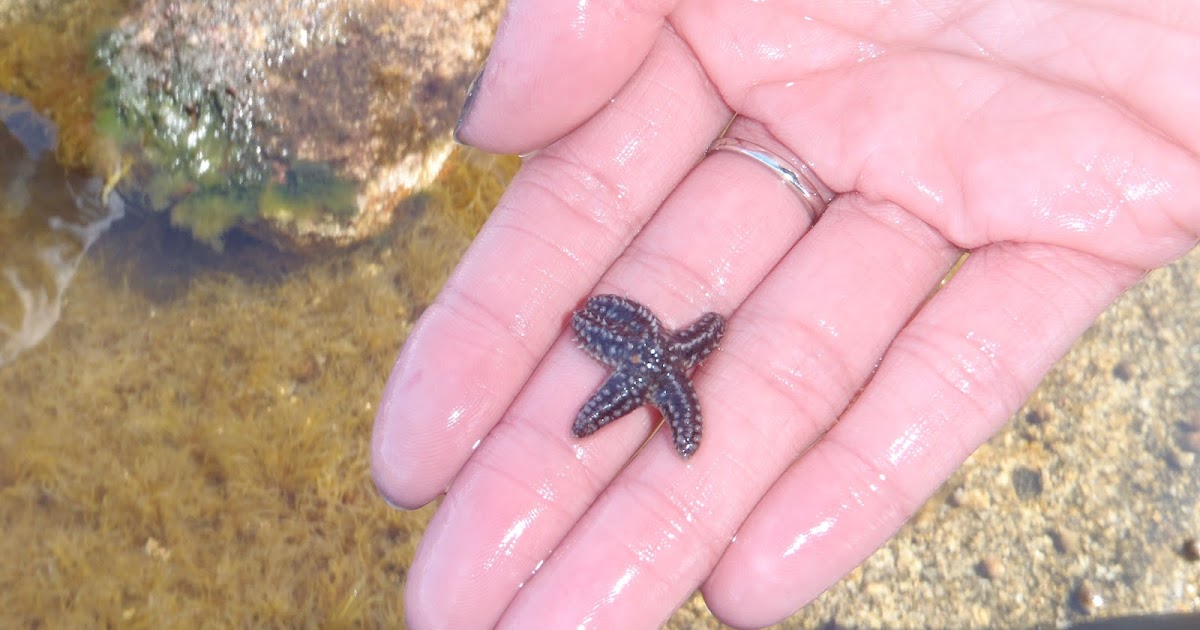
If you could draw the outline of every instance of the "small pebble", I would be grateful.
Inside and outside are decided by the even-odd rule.
[[[1200,453],[1200,431],[1186,431],[1180,434],[1179,445],[1184,450],[1194,453]]]
[[[1080,611],[1089,615],[1093,614],[1100,608],[1104,606],[1105,602],[1103,596],[1093,588],[1087,580],[1081,580],[1073,593],[1074,602]]]
[[[1112,369],[1112,373],[1114,377],[1123,382],[1126,382],[1130,380],[1132,376],[1132,372],[1129,364],[1124,361],[1120,361]]]
[[[1042,474],[1040,470],[1022,466],[1015,468],[1012,472],[1011,477],[1012,485],[1018,497],[1023,500],[1030,500],[1035,499],[1041,495],[1043,491],[1043,485]]]
[[[988,580],[992,580],[1001,576],[1003,572],[1003,564],[995,555],[989,555],[982,558],[977,564],[975,568],[978,575],[983,578]]]
[[[1200,561],[1200,543],[1194,538],[1187,538],[1181,546],[1180,553],[1183,558],[1189,562],[1195,562]]]
[[[954,508],[962,506],[966,496],[966,490],[961,486],[957,486],[949,495],[947,499],[947,503],[950,507]]]
[[[1075,556],[1079,551],[1080,546],[1078,536],[1069,531],[1051,530],[1047,532],[1055,549],[1059,554]]]
[[[1165,460],[1170,467],[1176,470],[1188,470],[1194,466],[1196,457],[1196,453],[1179,449],[1172,448],[1167,450],[1165,456]]]

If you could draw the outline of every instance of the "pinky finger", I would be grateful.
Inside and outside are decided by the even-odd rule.
[[[1142,270],[1114,265],[1078,251],[1032,244],[994,244],[976,251],[945,290],[938,294],[895,339],[873,380],[839,422],[777,481],[749,516],[702,588],[708,605],[723,620],[737,626],[762,626],[778,621],[808,603],[882,545],[977,447],[996,432],[1032,391],[1044,374],[1103,309],[1143,274]]]

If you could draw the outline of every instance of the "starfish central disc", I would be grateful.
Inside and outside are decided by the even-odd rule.
[[[572,326],[583,350],[612,369],[611,375],[582,407],[573,425],[574,436],[584,437],[646,403],[659,410],[671,428],[675,448],[681,457],[688,458],[698,449],[701,437],[701,413],[697,395],[687,374],[716,349],[725,330],[725,319],[717,313],[707,313],[685,328],[673,331],[664,328],[658,318],[640,303],[615,295],[598,295],[588,299],[584,306],[573,314]]]

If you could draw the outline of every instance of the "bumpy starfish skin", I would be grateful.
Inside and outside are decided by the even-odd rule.
[[[676,331],[665,330],[656,316],[640,303],[614,295],[599,295],[589,298],[584,306],[573,314],[572,325],[583,349],[591,356],[613,369],[612,374],[580,410],[573,426],[574,436],[584,437],[644,404],[650,404],[660,411],[671,428],[675,448],[681,457],[688,458],[698,449],[701,437],[701,413],[698,399],[687,373],[715,350],[725,330],[725,319],[717,313],[707,313],[686,328]]]

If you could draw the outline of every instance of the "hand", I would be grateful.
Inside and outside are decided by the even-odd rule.
[[[1200,233],[1200,81],[1200,8],[1188,3],[873,2],[649,2],[513,0],[460,130],[463,141],[496,152],[533,152],[454,274],[410,336],[385,391],[374,435],[374,474],[383,493],[399,506],[416,507],[447,491],[408,575],[406,610],[413,627],[641,627],[661,623],[699,584],[713,613],[734,626],[776,622],[816,596],[885,542],[955,468],[1006,421],[1053,363],[1110,302],[1144,273],[1189,251]],[[579,350],[565,325],[571,311],[596,292],[626,295],[649,306],[671,327],[713,310],[730,319],[723,345],[693,376],[706,419],[700,451],[684,462],[660,434],[638,449],[659,418],[644,408],[582,440],[570,436],[574,414],[604,378],[604,369]],[[740,115],[730,134],[804,160],[839,196],[814,226],[798,197],[759,163],[728,152],[701,158],[734,112]],[[945,289],[926,300],[963,251],[971,254]]]

